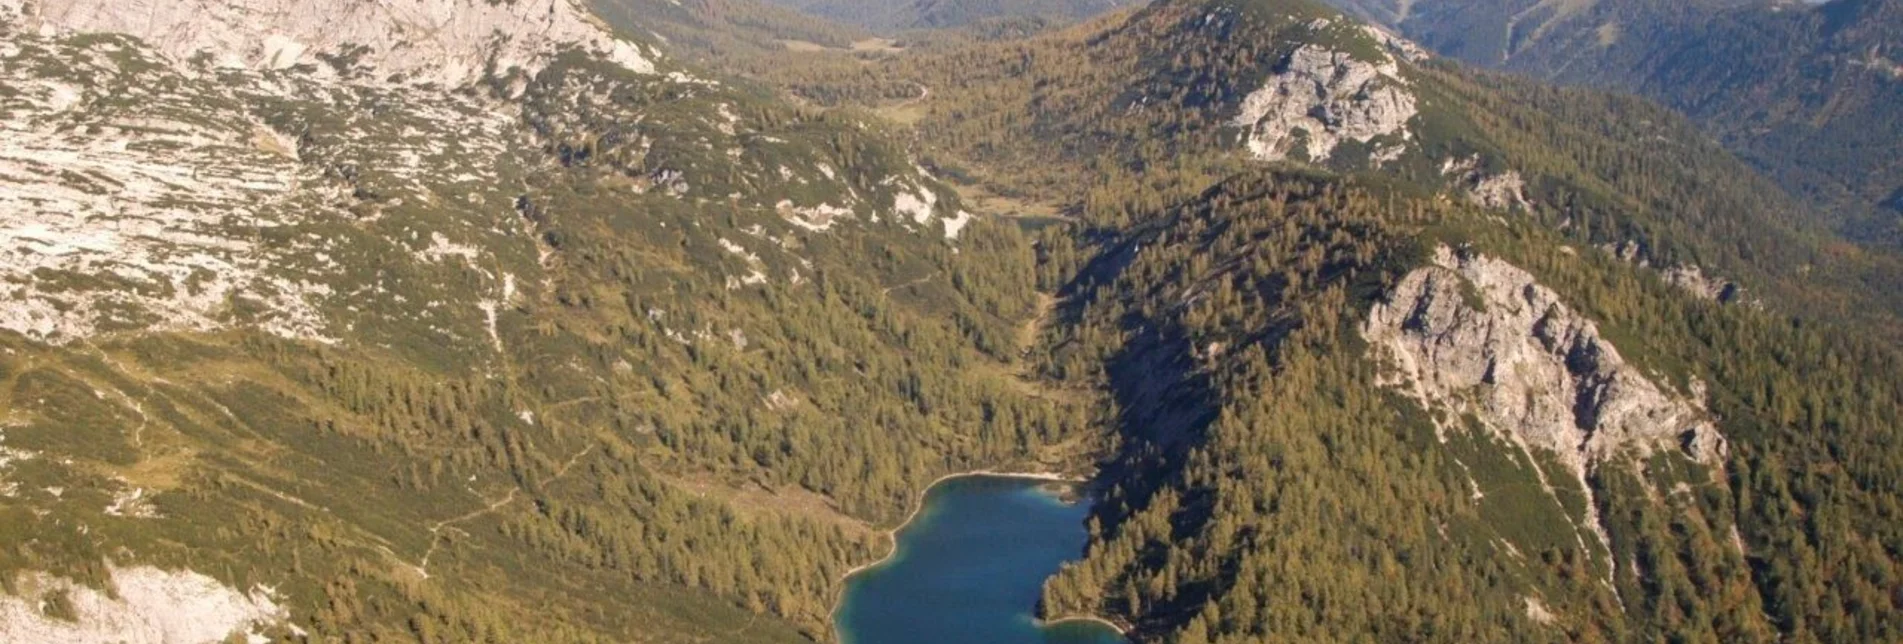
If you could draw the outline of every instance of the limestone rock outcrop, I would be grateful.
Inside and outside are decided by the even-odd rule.
[[[1390,57],[1377,64],[1309,43],[1292,52],[1280,72],[1270,77],[1263,87],[1247,95],[1233,124],[1245,129],[1245,143],[1252,157],[1267,161],[1290,159],[1293,152],[1300,150],[1311,163],[1330,160],[1338,146],[1345,141],[1371,142],[1379,137],[1411,138],[1406,125],[1417,112],[1417,102],[1400,73],[1399,65]],[[1384,158],[1395,156],[1398,150],[1380,150],[1374,156]]]
[[[1653,260],[1644,244],[1628,240],[1615,244],[1606,244],[1599,247],[1619,259],[1643,268],[1652,268],[1657,270],[1660,277],[1669,284],[1684,290],[1699,298],[1725,304],[1748,302],[1742,285],[1718,275],[1707,273],[1703,267],[1695,264],[1682,264],[1661,268]]]
[[[0,13],[10,10],[20,16],[25,29],[47,36],[81,33],[123,33],[142,39],[174,60],[185,61],[208,55],[211,65],[218,68],[285,69],[300,65],[378,80],[458,86],[479,80],[488,72],[506,73],[513,69],[532,75],[563,49],[578,48],[599,54],[637,72],[654,74],[656,52],[613,36],[608,28],[571,0],[0,0]]]
[[[1742,287],[1732,281],[1719,277],[1706,274],[1702,268],[1696,265],[1681,265],[1663,270],[1661,274],[1668,283],[1692,293],[1700,298],[1727,304],[1739,301],[1742,296]]]
[[[109,589],[98,590],[65,578],[41,573],[20,573],[13,582],[22,595],[0,594],[0,640],[15,642],[191,642],[228,641],[236,637],[245,641],[270,641],[266,633],[274,629],[297,638],[305,634],[288,622],[289,612],[277,604],[272,589],[258,587],[242,593],[210,577],[191,571],[168,571],[149,566],[111,567],[109,563]],[[47,616],[42,605],[51,595],[63,595],[71,610],[70,620]]]
[[[1495,173],[1487,173],[1481,168],[1481,160],[1477,155],[1462,159],[1448,159],[1443,162],[1441,169],[1442,176],[1447,177],[1453,187],[1461,191],[1469,202],[1482,207],[1497,210],[1531,210],[1531,204],[1525,195],[1526,182],[1518,171],[1511,170]]]
[[[1391,368],[1392,382],[1433,410],[1475,414],[1485,425],[1519,443],[1549,450],[1577,476],[1596,464],[1624,454],[1644,455],[1660,449],[1683,449],[1693,458],[1712,463],[1723,457],[1724,441],[1701,402],[1657,384],[1625,359],[1592,322],[1566,306],[1554,291],[1538,284],[1529,273],[1500,260],[1439,247],[1431,265],[1411,272],[1397,285],[1386,301],[1375,306],[1361,331]]]

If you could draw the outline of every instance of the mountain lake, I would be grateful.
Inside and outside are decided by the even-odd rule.
[[[896,551],[888,558],[851,575],[834,619],[843,644],[1125,644],[1126,640],[1109,624],[1091,620],[1067,620],[1052,624],[1041,624],[1034,615],[1044,581],[1064,563],[1081,557],[1087,538],[1088,503],[1065,498],[1076,488],[1074,483],[1004,475],[972,475],[946,478],[926,492],[921,509],[896,533]]]

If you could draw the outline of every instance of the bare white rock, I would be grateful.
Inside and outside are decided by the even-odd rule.
[[[308,65],[328,70],[328,59],[346,61],[380,79],[396,75],[406,82],[459,86],[479,80],[489,71],[536,73],[565,48],[579,48],[601,56],[638,73],[655,74],[656,52],[614,37],[608,28],[573,0],[0,0],[0,11],[11,10],[24,16],[25,29],[47,35],[82,33],[124,33],[143,39],[174,60],[187,61],[204,54],[215,67],[263,70]]]
[[[265,641],[263,630],[280,624],[295,633],[295,627],[288,624],[289,612],[277,604],[268,588],[241,592],[193,571],[167,571],[147,566],[123,568],[110,567],[110,592],[95,590],[68,579],[40,573],[24,573],[14,579],[20,595],[0,594],[0,641],[16,642],[117,643],[182,643],[221,642],[236,634],[250,641]],[[64,593],[72,610],[71,621],[47,615],[41,607],[49,597]]]
[[[924,224],[930,221],[936,212],[938,203],[938,195],[930,190],[913,184],[911,191],[900,190],[894,197],[893,208],[896,214],[904,216],[917,224]]]
[[[1466,159],[1447,159],[1442,163],[1441,174],[1461,190],[1469,201],[1481,207],[1499,210],[1531,209],[1531,204],[1525,196],[1525,181],[1517,171],[1509,170],[1495,174],[1488,174],[1482,171],[1479,156],[1473,156]]]
[[[956,239],[962,231],[969,223],[975,219],[975,216],[966,211],[961,210],[956,212],[954,216],[943,218],[941,222],[944,227],[946,239],[951,240]]]
[[[1618,349],[1600,335],[1595,324],[1568,308],[1553,291],[1536,283],[1529,273],[1500,260],[1483,256],[1463,256],[1444,246],[1437,249],[1432,265],[1412,271],[1397,285],[1387,301],[1375,306],[1361,332],[1391,365],[1394,383],[1431,409],[1473,413],[1485,424],[1519,443],[1546,449],[1578,477],[1591,466],[1623,454],[1644,455],[1660,449],[1682,448],[1699,461],[1716,462],[1724,456],[1724,442],[1701,403],[1654,383],[1620,355]]]
[[[1361,26],[1363,32],[1380,44],[1389,52],[1394,55],[1398,55],[1411,62],[1417,62],[1429,59],[1431,56],[1425,48],[1382,27],[1371,24],[1365,24]]]
[[[1280,72],[1270,77],[1263,87],[1247,95],[1233,124],[1246,129],[1245,143],[1252,157],[1267,161],[1285,160],[1300,146],[1309,162],[1327,161],[1343,141],[1368,142],[1378,137],[1389,136],[1411,139],[1406,123],[1417,113],[1417,103],[1393,58],[1384,54],[1380,64],[1359,60],[1351,55],[1310,44],[1294,51]]]
[[[298,165],[283,153],[263,149],[283,145],[224,93],[184,80],[153,61],[147,51],[104,42],[79,47],[57,40],[15,35],[8,60],[0,63],[0,84],[19,91],[0,100],[0,302],[0,328],[55,342],[93,334],[103,326],[203,330],[215,329],[232,299],[241,295],[266,303],[288,335],[314,335],[310,285],[267,279],[263,273],[269,263],[255,241],[258,231],[289,222],[264,215],[286,200],[298,184]],[[46,61],[66,61],[66,70]]]
[[[1587,473],[1607,463],[1633,463],[1659,450],[1676,449],[1701,462],[1718,465],[1726,456],[1726,443],[1704,408],[1698,384],[1690,394],[1677,394],[1651,381],[1598,332],[1596,324],[1568,308],[1553,291],[1537,283],[1528,272],[1492,257],[1459,254],[1442,245],[1436,249],[1431,265],[1411,271],[1370,314],[1361,331],[1386,369],[1384,383],[1404,391],[1436,416],[1437,429],[1445,440],[1443,419],[1471,416],[1530,455],[1536,448],[1553,456],[1587,496],[1586,515],[1576,527],[1591,531],[1609,553],[1611,540],[1601,521]],[[1548,494],[1555,494],[1550,473],[1536,465],[1534,474]],[[1539,618],[1529,603],[1529,616]]]
[[[225,70],[215,77],[193,74],[142,41],[119,37],[51,37],[0,28],[0,85],[15,90],[0,99],[0,302],[0,328],[56,344],[116,331],[208,331],[248,325],[285,337],[334,342],[339,324],[327,305],[351,285],[334,256],[367,243],[396,245],[401,237],[350,241],[336,223],[370,224],[386,205],[464,199],[459,220],[418,240],[419,262],[476,261],[477,236],[491,236],[493,212],[509,206],[481,197],[525,146],[518,118],[477,94],[421,86],[368,84],[315,74]],[[270,105],[295,105],[328,125],[309,141],[264,123]],[[358,199],[355,189],[365,189],[380,201]],[[0,7],[0,23],[18,10]]]
[[[1687,291],[1700,298],[1721,303],[1730,303],[1738,301],[1742,295],[1742,288],[1736,283],[1721,277],[1707,275],[1700,266],[1688,264],[1684,264],[1660,271],[1666,282]]]
[[[1554,625],[1557,621],[1557,616],[1553,614],[1543,601],[1533,596],[1524,596],[1525,613],[1529,619],[1541,625]]]
[[[1644,244],[1630,239],[1616,244],[1603,244],[1598,247],[1619,259],[1642,268],[1655,269],[1664,281],[1699,298],[1723,304],[1747,303],[1754,306],[1759,304],[1746,297],[1743,286],[1721,276],[1707,273],[1704,268],[1695,264],[1680,264],[1666,268],[1659,268]]]
[[[821,232],[828,230],[837,220],[854,217],[852,209],[823,204],[810,207],[795,206],[791,200],[782,200],[776,206],[777,212],[790,223],[810,231]]]

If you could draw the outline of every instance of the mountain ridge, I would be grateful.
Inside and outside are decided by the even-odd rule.
[[[1614,1],[1566,4],[1557,10],[1545,3],[1452,0],[1443,2],[1339,2],[1349,12],[1383,22],[1443,54],[1469,63],[1523,73],[1551,81],[1609,88],[1639,93],[1685,113],[1795,194],[1823,210],[1825,219],[1863,238],[1889,244],[1896,240],[1897,212],[1884,202],[1903,182],[1895,162],[1899,116],[1894,108],[1903,89],[1893,44],[1903,19],[1894,0],[1845,0],[1817,5],[1767,2],[1723,2],[1682,5]]]
[[[251,3],[240,6],[216,0],[187,3],[145,0],[131,4],[77,0],[15,0],[0,8],[14,11],[23,27],[49,36],[65,32],[121,32],[157,43],[168,56],[182,61],[204,53],[212,55],[211,66],[279,70],[301,65],[346,76],[364,73],[358,65],[414,83],[467,84],[490,68],[505,75],[514,69],[533,75],[561,47],[587,48],[635,72],[653,74],[656,52],[612,35],[574,0],[512,0],[508,2],[442,0],[402,5],[358,1]]]

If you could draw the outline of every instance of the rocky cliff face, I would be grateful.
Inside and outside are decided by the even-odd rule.
[[[1446,159],[1441,168],[1441,174],[1472,203],[1481,207],[1500,210],[1529,210],[1532,206],[1525,196],[1525,180],[1517,171],[1509,170],[1497,173],[1487,173],[1481,166],[1481,160],[1477,155],[1463,159]]]
[[[1537,451],[1552,456],[1585,497],[1582,516],[1568,516],[1579,533],[1591,533],[1609,554],[1613,549],[1589,475],[1599,467],[1630,466],[1661,450],[1681,450],[1687,457],[1709,464],[1721,464],[1728,447],[1702,404],[1703,391],[1677,392],[1660,385],[1625,360],[1592,322],[1567,307],[1554,291],[1538,284],[1529,273],[1498,259],[1457,252],[1444,246],[1436,249],[1431,265],[1410,272],[1370,314],[1361,331],[1384,366],[1387,383],[1417,400],[1433,417],[1443,442],[1451,431],[1463,431],[1457,419],[1470,417],[1531,456]],[[1564,505],[1555,482],[1560,475],[1531,460],[1533,475],[1548,496]],[[1610,586],[1614,572],[1608,568],[1605,580]]]
[[[1683,289],[1703,299],[1727,304],[1737,302],[1743,297],[1742,288],[1734,282],[1717,276],[1707,275],[1701,267],[1694,265],[1680,265],[1664,270],[1661,274],[1667,282]]]
[[[175,61],[201,60],[216,68],[283,69],[307,65],[322,73],[371,79],[458,86],[483,78],[485,74],[518,71],[532,75],[562,50],[574,48],[597,53],[639,73],[655,74],[655,51],[617,38],[573,0],[242,0],[0,0],[0,11],[11,10],[22,15],[25,27],[44,36],[96,32],[129,34],[144,40]]]
[[[1712,463],[1722,456],[1725,442],[1698,401],[1654,382],[1620,355],[1591,322],[1568,308],[1554,292],[1536,283],[1529,273],[1495,258],[1462,254],[1440,246],[1430,266],[1413,271],[1397,285],[1387,301],[1373,308],[1362,332],[1390,367],[1393,383],[1432,410],[1474,414],[1486,426],[1523,445],[1546,449],[1577,476],[1599,463],[1624,455],[1642,456],[1660,449],[1684,449],[1695,459]]]
[[[1629,240],[1614,244],[1601,245],[1601,249],[1622,260],[1644,268],[1655,269],[1664,281],[1699,298],[1725,304],[1734,304],[1744,302],[1759,304],[1747,298],[1743,286],[1721,276],[1707,273],[1703,267],[1693,264],[1680,264],[1662,268],[1656,265],[1644,244]]]
[[[1385,143],[1371,155],[1376,159],[1393,158],[1403,151],[1402,143],[1411,137],[1405,126],[1417,112],[1417,103],[1392,56],[1381,52],[1379,62],[1370,62],[1355,55],[1316,44],[1307,44],[1292,52],[1280,70],[1259,89],[1247,95],[1233,124],[1245,129],[1245,145],[1254,158],[1271,161],[1293,158],[1320,163],[1330,159],[1338,146],[1347,141]],[[1324,22],[1317,29],[1330,27]]]

